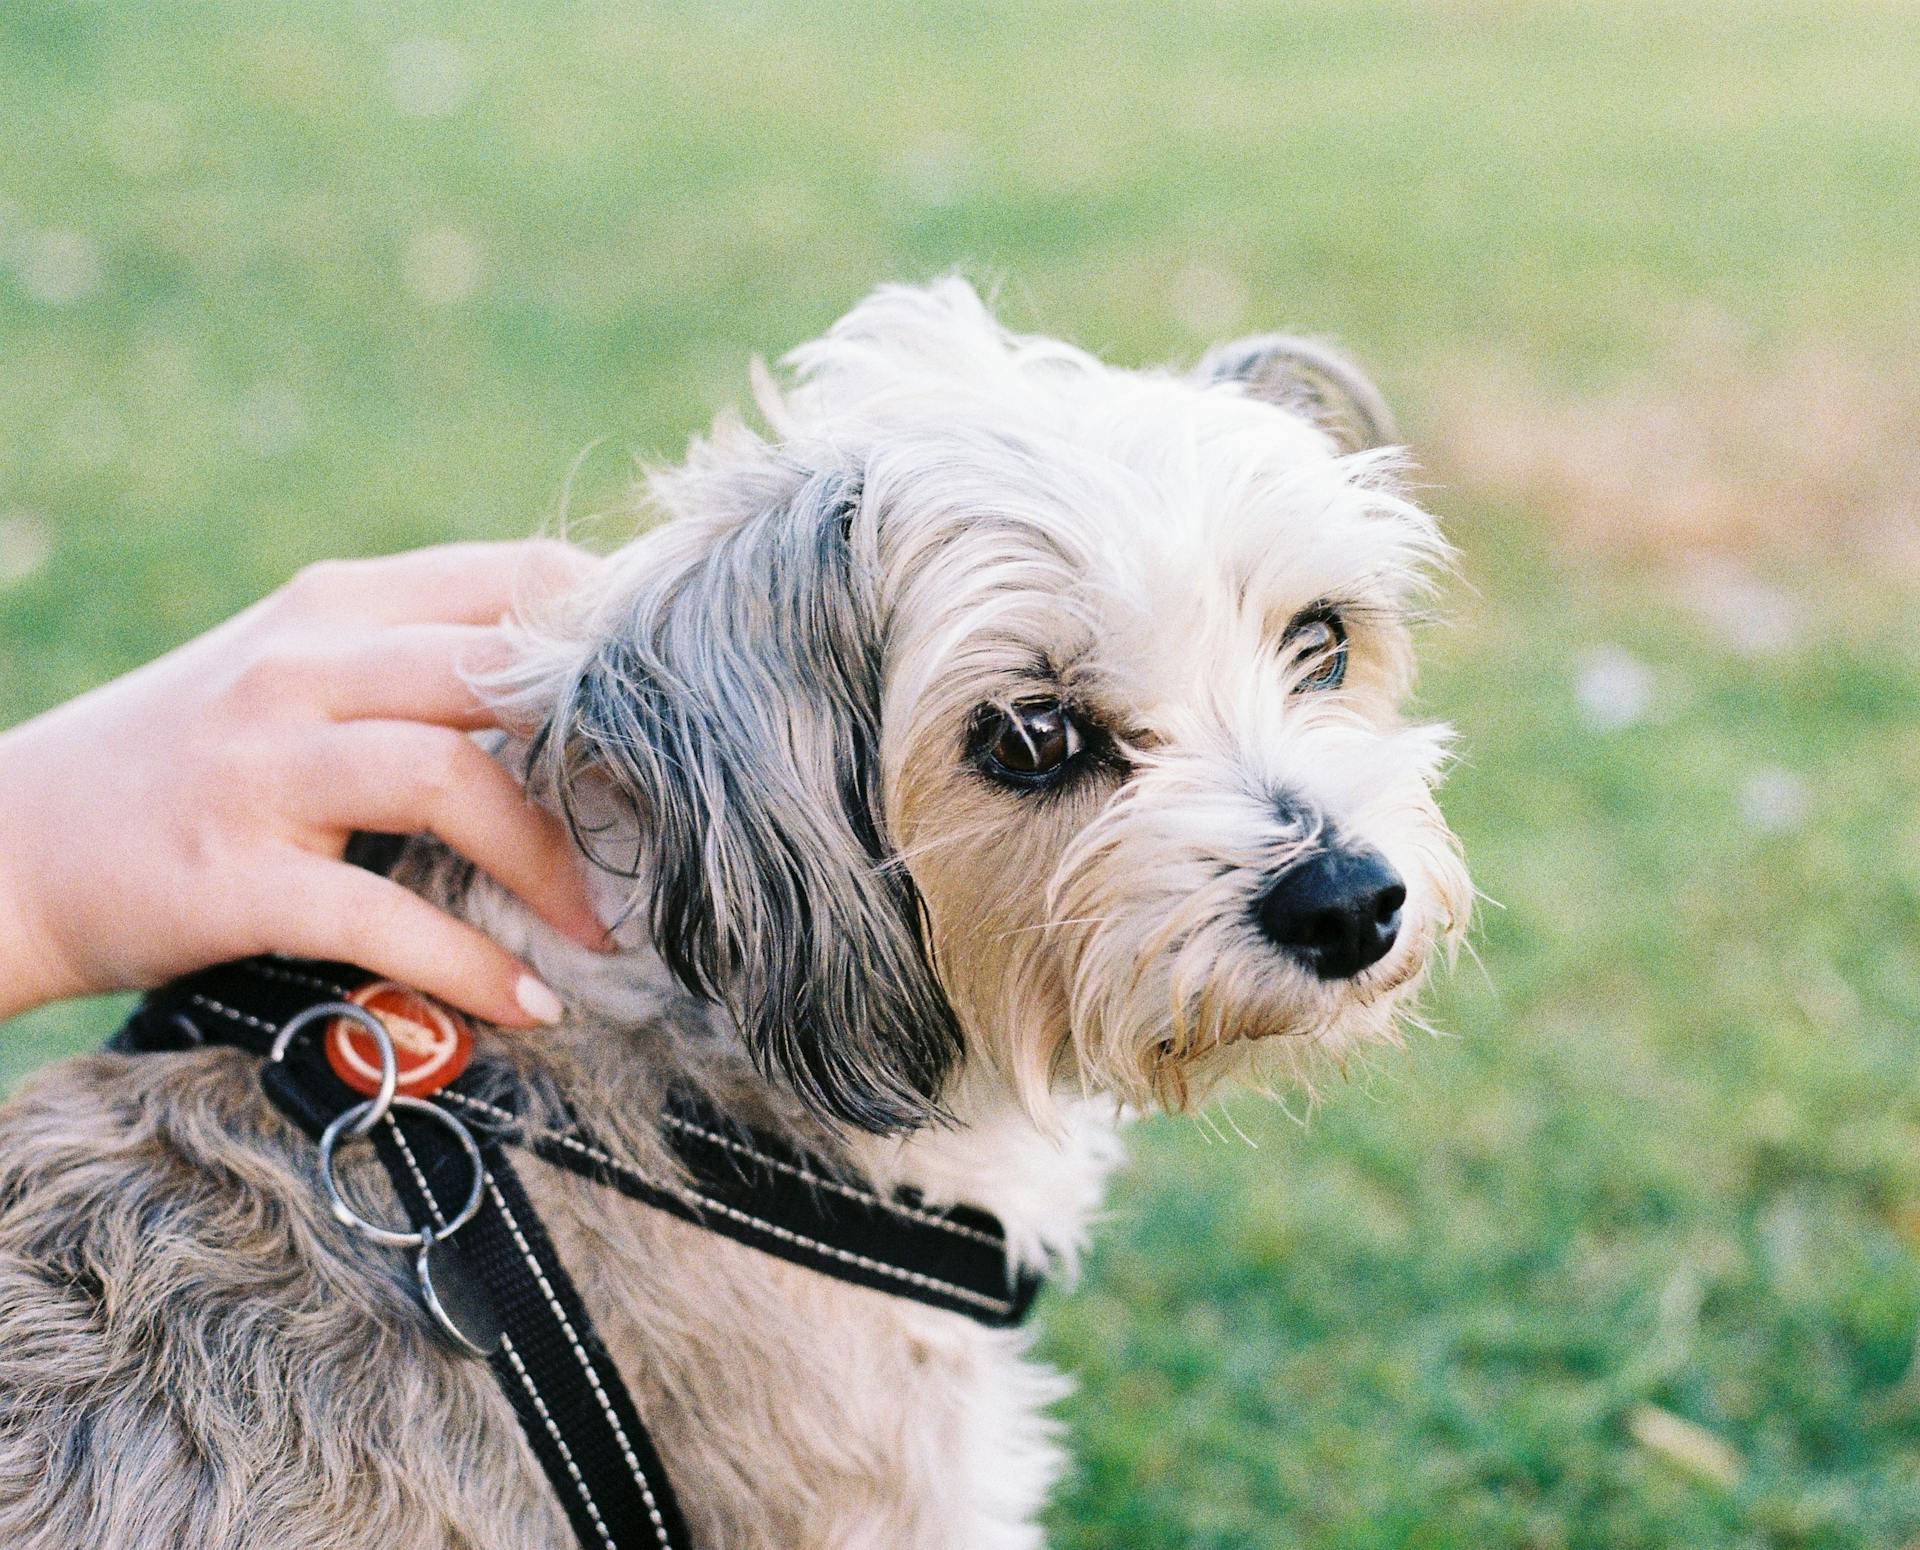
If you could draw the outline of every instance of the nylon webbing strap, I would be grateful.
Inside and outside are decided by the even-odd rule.
[[[499,1070],[477,1065],[433,1100],[475,1129],[527,1147],[543,1160],[743,1244],[840,1279],[958,1313],[994,1328],[1019,1324],[1028,1313],[1043,1280],[1036,1272],[1013,1273],[1004,1228],[992,1215],[963,1206],[931,1207],[908,1191],[883,1192],[827,1162],[683,1099],[664,1114],[665,1137],[681,1165],[683,1177],[665,1178],[643,1172],[602,1143],[585,1123],[542,1130],[523,1126],[517,1094]],[[193,1041],[177,1035],[175,1018],[184,1015],[203,1038],[264,1054],[278,1027],[304,1008],[368,982],[370,976],[350,966],[271,959],[241,960],[174,983],[148,997],[113,1043],[118,1049],[177,1049]],[[351,1099],[320,1057],[303,1043],[290,1052],[286,1074],[270,1067],[263,1078],[273,1099],[313,1133]],[[296,1112],[315,1088],[340,1095],[330,1112],[316,1116]]]
[[[845,1281],[952,1311],[992,1327],[1009,1327],[1023,1321],[1043,1281],[1034,1273],[1010,1274],[1004,1232],[996,1218],[961,1206],[930,1210],[909,1193],[884,1194],[832,1171],[826,1164],[758,1133],[729,1126],[696,1105],[684,1102],[665,1116],[669,1139],[688,1177],[663,1180],[613,1156],[584,1125],[518,1134],[523,1144],[543,1160],[743,1244]],[[478,1122],[507,1128],[517,1121],[513,1112],[457,1083],[441,1095],[448,1107]]]

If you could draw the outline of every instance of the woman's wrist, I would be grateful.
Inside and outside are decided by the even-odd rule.
[[[31,722],[0,734],[0,1020],[47,1003],[89,993],[90,989],[71,968],[47,917],[49,903],[42,865],[30,837],[43,833],[34,798],[54,775],[32,756],[38,724]]]

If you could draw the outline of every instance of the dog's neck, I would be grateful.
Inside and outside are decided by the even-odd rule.
[[[482,928],[527,960],[568,1006],[563,1028],[525,1041],[533,1052],[548,1044],[576,1068],[592,1071],[593,1104],[611,1117],[651,1113],[650,1096],[677,1080],[689,1080],[745,1111],[742,1120],[789,1130],[803,1146],[823,1133],[788,1094],[757,1073],[724,1011],[689,994],[666,966],[640,923],[631,917],[616,932],[617,952],[593,954],[550,929],[517,900],[431,841],[413,843],[397,877]],[[1037,1125],[1003,1077],[988,1069],[962,1068],[941,1095],[951,1121],[889,1138],[837,1126],[828,1133],[837,1150],[878,1187],[912,1187],[932,1205],[968,1204],[998,1216],[1022,1265],[1073,1271],[1118,1155],[1119,1117],[1111,1100],[1063,1097],[1053,1127]],[[633,880],[596,873],[594,885],[603,920],[621,919]]]

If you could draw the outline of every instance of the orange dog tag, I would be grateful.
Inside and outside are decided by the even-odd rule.
[[[393,1043],[397,1072],[396,1093],[410,1097],[431,1097],[460,1075],[471,1058],[472,1037],[462,1018],[421,993],[392,981],[373,982],[355,991],[346,999],[378,1017]],[[347,1017],[336,1017],[330,1024],[323,1042],[328,1062],[342,1083],[368,1097],[378,1094],[382,1065],[377,1043],[367,1030]]]

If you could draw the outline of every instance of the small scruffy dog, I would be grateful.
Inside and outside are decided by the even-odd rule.
[[[1125,1107],[1188,1107],[1230,1076],[1264,1081],[1386,1035],[1430,958],[1463,928],[1470,886],[1431,796],[1446,734],[1399,719],[1413,664],[1404,616],[1444,548],[1432,522],[1396,489],[1385,409],[1337,356],[1278,336],[1218,348],[1194,372],[1118,371],[1061,342],[1008,336],[964,283],[881,290],[794,358],[789,388],[760,387],[769,436],[727,419],[651,492],[669,520],[623,550],[553,616],[527,626],[519,665],[495,688],[531,737],[506,751],[576,827],[625,950],[605,959],[568,945],[456,859],[416,841],[399,874],[527,953],[571,1008],[555,1034],[482,1042],[647,1164],[669,1167],[657,1125],[663,1091],[692,1085],[734,1116],[841,1159],[865,1180],[996,1213],[1022,1262],[1071,1265],[1101,1197]],[[0,1118],[0,1541],[14,1550],[568,1546],[573,1536],[488,1370],[431,1342],[393,1257],[338,1228],[316,1195],[312,1143],[269,1108],[244,1054],[212,1050],[73,1061],[34,1081]],[[1061,1456],[1046,1410],[1064,1383],[1024,1357],[1026,1338],[778,1261],[527,1159],[522,1174],[657,1442],[703,1547],[1027,1547]],[[363,1157],[353,1188],[392,1200]]]

